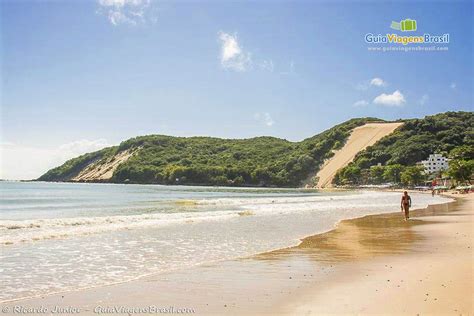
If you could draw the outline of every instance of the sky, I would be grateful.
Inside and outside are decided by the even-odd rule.
[[[389,120],[418,117],[448,111],[473,111],[473,1],[400,2],[236,1],[164,1],[142,0],[52,1],[0,0],[0,65],[1,69],[0,112],[0,179],[31,179],[77,155],[119,143],[134,136],[153,134],[184,136],[202,135],[229,138],[246,138],[265,135],[299,141],[351,118],[371,116]],[[408,45],[365,42],[367,33],[376,35],[394,34],[404,36],[449,34],[449,43]],[[417,20],[417,31],[405,32],[389,28],[392,21],[399,22],[406,19]],[[372,51],[374,47],[399,47],[436,46],[437,51]]]

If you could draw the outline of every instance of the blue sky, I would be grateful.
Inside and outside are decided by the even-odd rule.
[[[146,134],[166,134],[180,136],[205,135],[230,138],[243,138],[268,135],[294,140],[301,140],[352,117],[374,116],[385,119],[419,117],[444,111],[473,109],[473,2],[415,2],[397,3],[291,1],[229,2],[125,0],[71,1],[2,1],[1,5],[1,63],[2,68],[1,111],[2,178],[31,178],[75,155],[113,144],[134,136]],[[395,33],[399,35],[450,34],[450,44],[438,44],[449,51],[399,52],[372,52],[364,39],[366,33],[380,34]],[[417,19],[418,31],[409,33],[389,29],[391,21],[400,21],[407,18]],[[400,46],[392,43],[378,46]]]

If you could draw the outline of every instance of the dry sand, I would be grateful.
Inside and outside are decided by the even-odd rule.
[[[154,275],[131,282],[64,293],[7,303],[0,306],[12,311],[15,306],[30,307],[44,306],[50,310],[56,306],[80,308],[81,314],[93,314],[96,307],[181,307],[194,308],[196,315],[304,315],[339,314],[413,314],[472,314],[473,280],[473,195],[461,197],[457,202],[430,207],[427,209],[413,212],[411,221],[404,222],[400,213],[377,215],[343,221],[332,231],[306,238],[299,246],[238,260],[233,260],[204,265],[184,270]]]
[[[316,176],[319,178],[317,186],[318,188],[331,187],[331,182],[337,171],[345,166],[353,160],[356,154],[367,147],[372,145],[385,136],[389,135],[398,127],[403,123],[369,123],[362,126],[355,128],[352,132],[343,148],[337,151],[333,157],[326,162]]]
[[[112,178],[114,172],[118,167],[121,164],[125,162],[139,150],[142,148],[138,148],[133,150],[131,149],[122,151],[116,154],[108,159],[104,162],[94,162],[90,164],[80,172],[77,176],[72,179],[72,181],[95,181],[108,180]]]

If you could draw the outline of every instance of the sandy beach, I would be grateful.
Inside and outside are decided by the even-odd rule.
[[[415,211],[411,220],[407,223],[400,221],[396,215],[378,215],[342,222],[336,230],[326,234],[306,239],[300,246],[304,249],[327,249],[327,253],[336,253],[322,259],[340,265],[339,275],[322,286],[313,286],[292,301],[281,304],[283,314],[304,315],[337,314],[373,314],[396,315],[405,314],[456,315],[473,313],[473,261],[472,241],[474,224],[473,219],[473,195],[458,197],[456,202],[443,205],[431,206],[425,210]]]
[[[455,202],[433,206],[413,212],[410,222],[403,221],[399,213],[366,216],[361,218],[343,221],[332,231],[307,238],[298,246],[237,260],[232,260],[203,265],[193,268],[149,276],[130,282],[57,294],[5,303],[2,307],[5,314],[14,314],[14,311],[42,308],[50,312],[56,310],[73,310],[82,314],[112,313],[117,308],[129,313],[149,308],[186,311],[202,315],[208,314],[255,315],[267,314],[296,315],[349,314],[454,314],[470,314],[474,311],[472,303],[473,285],[473,252],[472,248],[473,218],[473,195],[458,197]]]
[[[0,0],[1,31],[0,182],[0,315],[226,315],[263,316],[360,315],[474,315],[474,141],[473,46],[474,0],[444,1],[286,1],[34,0]]]

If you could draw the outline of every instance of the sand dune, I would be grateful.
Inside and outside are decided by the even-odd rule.
[[[126,150],[118,153],[107,160],[108,161],[97,163],[98,162],[93,162],[72,179],[72,181],[93,181],[108,180],[112,177],[114,172],[118,166],[129,159],[133,154],[137,152],[138,148],[137,150]]]
[[[333,157],[325,163],[325,164],[316,175],[319,179],[317,185],[318,188],[330,187],[333,179],[337,171],[345,166],[353,160],[356,154],[367,147],[372,145],[385,136],[390,134],[398,127],[404,123],[369,123],[362,126],[355,128],[351,134],[347,142],[341,150],[337,151]]]

